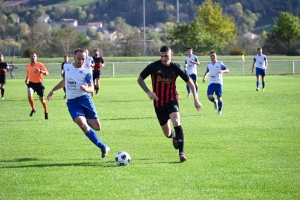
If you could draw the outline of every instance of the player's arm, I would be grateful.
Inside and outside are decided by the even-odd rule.
[[[225,73],[229,73],[229,69],[224,65],[223,66],[222,64],[221,69],[219,73],[221,74]]]
[[[49,93],[47,96],[47,99],[50,100],[51,99],[55,92],[56,91],[64,87],[65,85],[65,79],[63,78]]]
[[[265,70],[266,70],[268,66],[268,62],[266,57],[265,62]]]
[[[49,74],[49,73],[45,66],[43,65],[42,64],[40,68],[37,68],[37,71],[42,74],[46,76],[50,75]]]
[[[208,77],[209,72],[208,67],[207,69],[203,76],[203,81],[202,79],[203,83],[205,83],[206,79],[207,75]]]
[[[256,61],[255,57],[252,65],[252,73],[254,73],[254,69]]]
[[[144,80],[140,75],[137,80],[137,81],[140,86],[144,91],[146,94],[147,92],[148,97],[153,100],[157,100],[159,99],[154,92],[151,92],[147,86]]]
[[[187,83],[186,81],[187,84],[190,88],[192,92],[194,99],[194,104],[198,111],[200,111],[200,110],[202,106],[198,99],[198,95],[196,91],[196,89],[194,83],[190,77]]]

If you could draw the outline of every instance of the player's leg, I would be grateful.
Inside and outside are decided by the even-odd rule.
[[[188,92],[187,97],[188,99],[191,95],[191,93],[190,86],[187,84],[186,84],[187,94]],[[191,75],[189,75],[190,77],[191,79]]]
[[[215,84],[210,84],[208,87],[207,92],[207,96],[209,100],[213,103],[214,103],[214,109],[217,110],[218,108],[218,101],[214,98],[213,94],[215,93]]]
[[[83,97],[80,97],[80,99],[74,100],[68,100],[67,104],[69,112],[73,120],[85,134],[91,142],[95,144],[97,147],[101,149],[102,157],[103,158],[107,156],[110,149],[109,147],[105,145],[105,143],[101,140],[93,129],[91,129],[87,123],[87,120],[85,116],[86,114],[84,110],[84,104],[80,103],[85,101],[86,96]]]
[[[45,87],[44,87],[43,83],[38,83],[36,86],[36,91],[39,97],[39,99],[43,106],[44,110],[45,119],[47,120],[48,118],[48,111],[47,102],[44,97],[44,91]]]
[[[83,106],[83,110],[85,114],[86,119],[89,126],[96,131],[100,131],[101,129],[101,125],[96,109],[94,104],[90,97],[86,97],[82,102]]]
[[[264,70],[262,70],[262,75],[261,73],[262,81],[262,88],[263,92],[265,89],[265,85],[266,85],[265,81],[266,71]]]
[[[222,101],[222,85],[220,84],[218,84],[218,87],[216,89],[216,93],[218,101],[218,114],[221,115],[222,113],[223,102]]]
[[[30,117],[32,117],[36,111],[34,101],[33,95],[34,93],[34,87],[32,83],[30,81],[27,85],[27,89],[28,101],[30,104],[32,111],[31,109]]]
[[[177,141],[176,139],[176,135],[174,131],[172,131],[170,126],[169,119],[169,115],[166,108],[167,108],[167,105],[166,105],[159,107],[155,108],[156,115],[163,132],[166,137],[169,138],[173,139],[173,145],[175,149],[178,149]]]
[[[198,93],[198,89],[197,76],[196,74],[193,74],[189,76],[192,78],[192,79],[194,83],[196,91],[196,93]]]
[[[97,78],[96,79],[96,85],[95,86],[96,94],[97,96],[99,91],[100,85],[100,77],[99,77]]]
[[[5,87],[5,82],[2,82],[0,87],[1,89],[1,99],[4,99]]]
[[[260,85],[260,74],[261,76],[260,69],[258,68],[256,68],[256,91],[259,91]]]

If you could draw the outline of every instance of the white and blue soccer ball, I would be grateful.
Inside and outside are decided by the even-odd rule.
[[[118,166],[125,166],[129,165],[131,161],[131,157],[127,152],[123,151],[118,153],[117,153],[115,157],[115,161]]]

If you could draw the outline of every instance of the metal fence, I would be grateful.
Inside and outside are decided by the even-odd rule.
[[[127,77],[131,76],[136,78],[139,74],[150,62],[106,62],[104,67],[102,69],[101,73],[102,73],[101,77]],[[267,70],[267,74],[300,74],[300,60],[291,61],[279,60],[272,60],[268,61],[269,65]],[[223,63],[229,68],[230,72],[228,75],[245,76],[252,74],[252,65],[253,61],[224,61]],[[57,78],[61,77],[61,63],[44,63],[44,64],[49,72],[49,78]],[[13,64],[18,68],[13,72],[17,78],[25,78],[26,74],[26,64]],[[198,66],[198,76],[202,76],[206,70],[206,65],[209,61],[202,61],[200,66]],[[182,66],[185,63],[178,63]],[[8,73],[7,78],[11,75]]]

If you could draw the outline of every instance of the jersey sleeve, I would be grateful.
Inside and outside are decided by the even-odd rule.
[[[177,74],[186,82],[190,81],[189,80],[189,76],[186,70],[179,65],[180,64],[174,63],[173,63],[175,67],[177,70]]]
[[[86,76],[86,81],[88,84],[93,82],[93,78],[91,74],[92,73],[88,73]]]
[[[45,71],[45,76],[48,76],[49,74],[49,73],[45,66],[41,63],[40,64],[40,70]]]
[[[142,73],[141,71],[140,76],[144,79],[146,79],[152,72],[151,68],[151,64],[149,64],[149,66],[148,64],[146,68],[143,69],[145,70],[142,70]]]
[[[221,68],[222,70],[226,70],[227,68],[222,62],[221,64]]]

